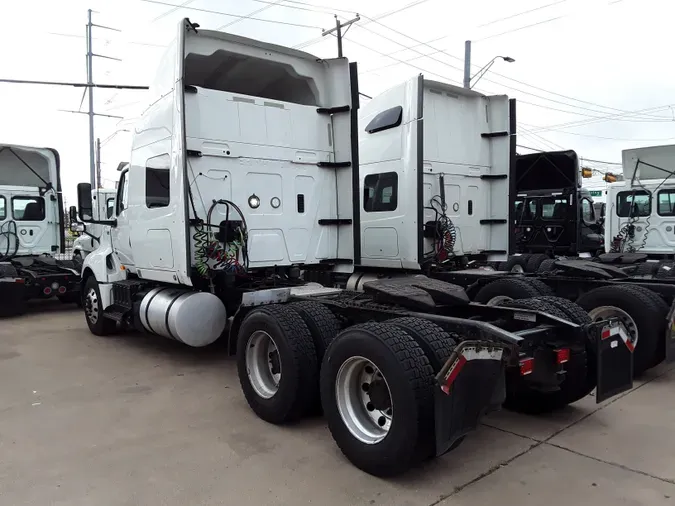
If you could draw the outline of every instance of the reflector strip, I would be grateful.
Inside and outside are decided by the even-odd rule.
[[[604,340],[604,339],[608,339],[611,335],[611,331],[610,328],[606,327],[602,330],[601,338]]]
[[[464,365],[466,364],[467,360],[463,355],[459,355],[450,367],[446,376],[445,382],[441,388],[444,393],[449,394],[449,391],[453,383],[459,374]]]
[[[570,349],[557,349],[559,350],[555,350],[556,354],[557,363],[559,364],[563,364],[569,361],[570,357]]]
[[[520,372],[521,376],[525,376],[530,374],[533,372],[534,366],[534,358],[523,358],[525,359],[521,359],[519,364],[520,366]]]

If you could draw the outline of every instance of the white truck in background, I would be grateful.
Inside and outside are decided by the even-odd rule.
[[[625,150],[621,153],[625,182],[610,184],[608,188],[606,220],[605,249],[609,252],[645,254],[650,260],[672,261],[675,257],[675,145],[656,146]],[[645,272],[651,268],[651,274],[658,274],[659,262],[643,267]],[[668,277],[673,268],[672,262],[665,262],[666,269],[661,271],[664,277]]]
[[[158,69],[148,106],[134,128],[129,167],[120,173],[113,219],[97,221],[105,227],[99,246],[83,260],[82,289],[85,319],[96,336],[132,329],[203,347],[222,337],[236,356],[240,384],[249,406],[261,419],[277,424],[295,421],[321,405],[332,435],[345,456],[361,470],[383,477],[401,473],[417,463],[456,448],[486,412],[498,408],[506,398],[534,401],[546,397],[550,408],[572,402],[589,391],[587,369],[565,381],[567,360],[591,346],[597,354],[598,402],[631,387],[632,358],[623,326],[616,320],[581,323],[524,308],[472,304],[462,288],[418,275],[428,254],[440,262],[450,236],[442,217],[455,202],[454,183],[475,195],[477,211],[485,222],[474,235],[468,223],[461,231],[461,246],[469,253],[502,255],[507,241],[494,230],[507,229],[508,199],[508,165],[497,152],[508,155],[515,118],[507,97],[486,97],[418,77],[374,103],[387,107],[368,120],[373,141],[360,166],[357,67],[343,58],[325,60],[296,50],[220,32],[204,30],[184,18]],[[458,165],[449,164],[443,138],[424,155],[426,119],[437,113],[440,122],[450,101],[464,108],[466,155]],[[86,223],[94,223],[90,184],[78,184],[78,215]],[[404,269],[417,275],[361,282],[367,267]],[[425,201],[448,186],[451,194],[427,215],[435,223],[425,238]],[[348,289],[332,288],[307,281],[314,274],[343,280]],[[607,384],[605,358],[619,367]],[[547,391],[536,387],[548,381]]]
[[[57,260],[54,255],[65,252],[64,215],[60,176],[60,160],[58,152],[54,149],[10,144],[0,144],[0,315],[14,315],[22,312],[26,299],[57,297],[63,302],[77,302],[79,298],[79,273],[72,261]]]
[[[105,232],[106,225],[102,225],[93,223],[83,226],[75,221],[77,212],[75,207],[71,207],[70,213],[71,219],[71,230],[81,227],[80,235],[73,241],[73,259],[76,263],[80,263],[87,255],[97,248],[101,237]],[[92,190],[92,201],[93,205],[92,212],[94,221],[110,220],[114,217],[115,209],[116,189],[98,189]],[[129,166],[125,163],[120,165],[120,170],[123,170]]]

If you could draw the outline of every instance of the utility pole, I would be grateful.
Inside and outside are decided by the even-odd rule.
[[[350,20],[343,23],[338,19],[337,15],[335,15],[336,27],[331,29],[322,31],[322,37],[336,32],[337,39],[338,43],[338,57],[342,58],[343,56],[342,40],[344,35],[346,35],[347,31],[352,24],[357,22],[360,20],[360,16],[357,13],[356,17]],[[342,29],[348,27],[343,34]]]
[[[92,29],[95,27],[120,32],[120,30],[105,26],[94,24],[92,21],[92,15],[93,11],[89,8],[88,13],[88,21],[86,27],[86,35],[87,51],[86,55],[87,71],[88,103],[89,129],[90,165],[90,182],[93,188],[97,188],[97,171],[95,150],[94,137],[94,116],[97,115],[94,111],[93,90],[93,57],[103,58],[122,61],[118,58],[93,53],[92,40]]]
[[[96,143],[96,188],[102,188],[101,180],[101,154],[100,150],[101,146],[100,138],[96,138]]]
[[[470,89],[471,85],[470,86],[471,76],[471,41],[467,40],[465,43],[464,68],[464,76],[463,85],[465,89]]]
[[[95,164],[94,143],[94,114],[93,91],[93,76],[92,63],[93,59],[92,44],[92,10],[88,9],[88,20],[86,33],[87,47],[87,84],[89,85],[88,94],[89,137],[90,157],[90,182],[93,188],[95,187],[96,181]]]

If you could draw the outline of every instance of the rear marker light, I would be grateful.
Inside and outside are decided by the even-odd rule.
[[[52,289],[49,287],[45,287],[43,290],[44,295],[50,295],[52,293]]]
[[[64,286],[60,286],[58,290],[58,291],[60,294],[64,294],[66,291],[66,287]]]
[[[556,356],[557,364],[561,365],[562,364],[567,363],[570,359],[570,350],[568,349],[559,349],[554,352],[556,352]]]
[[[524,376],[528,375],[532,373],[534,368],[534,358],[524,358],[520,360],[520,376]]]

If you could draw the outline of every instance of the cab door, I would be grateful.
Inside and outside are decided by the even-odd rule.
[[[134,260],[131,242],[128,203],[128,186],[129,172],[127,168],[121,173],[118,189],[116,211],[117,224],[111,230],[112,247],[118,258],[121,264],[128,268],[134,266]]]

